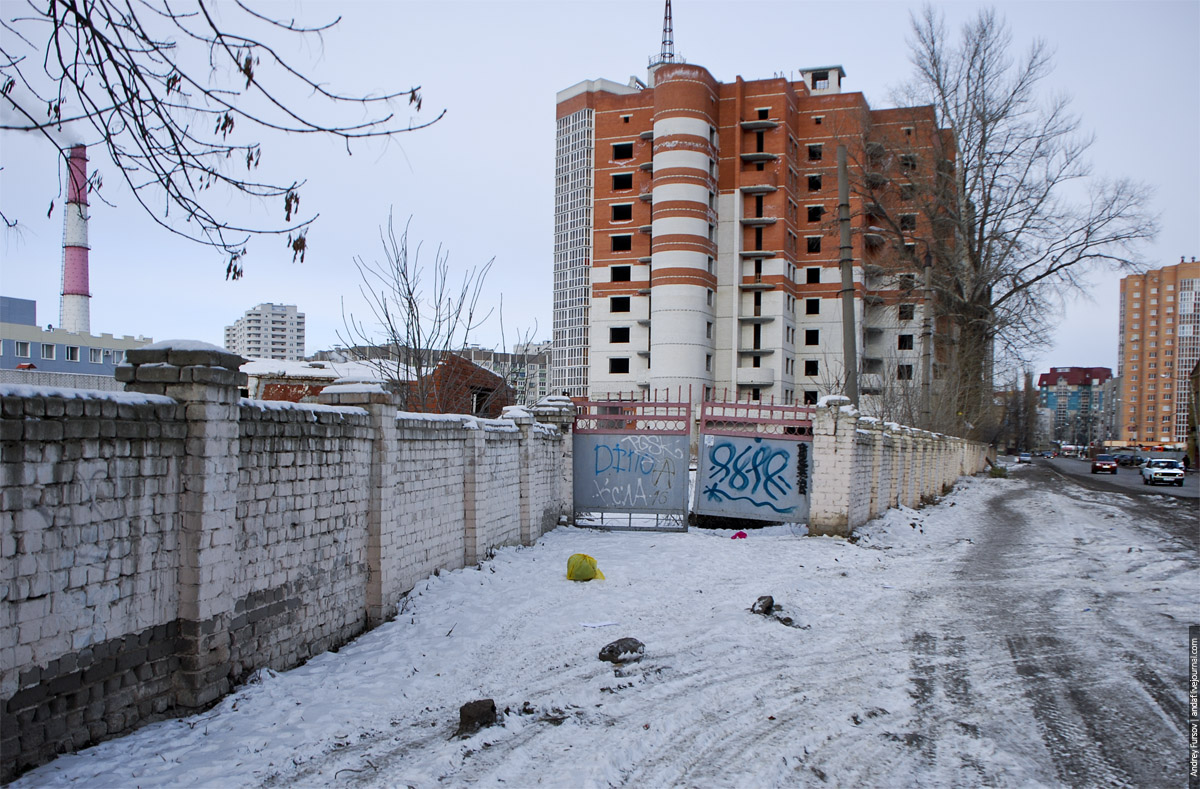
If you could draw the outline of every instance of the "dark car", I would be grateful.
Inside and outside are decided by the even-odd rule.
[[[1118,464],[1116,460],[1112,455],[1106,454],[1100,454],[1093,459],[1091,465],[1091,473],[1094,474],[1102,472],[1118,474]]]

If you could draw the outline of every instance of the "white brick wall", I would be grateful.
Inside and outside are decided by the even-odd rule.
[[[840,397],[815,410],[813,422],[813,473],[809,528],[811,534],[847,535],[856,527],[894,506],[918,507],[924,501],[941,494],[961,475],[977,473],[985,469],[988,450],[986,445],[862,417]]]

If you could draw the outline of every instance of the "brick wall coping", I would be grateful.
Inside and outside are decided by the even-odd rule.
[[[176,404],[174,399],[165,396],[131,392],[35,386],[23,384],[0,384],[0,397],[16,397],[21,398],[48,397],[64,399],[105,400],[128,405],[151,404],[155,405]]]
[[[495,419],[488,419],[462,414],[441,414],[418,412],[397,411],[395,417],[397,421],[452,423],[456,423],[469,430],[482,430],[490,432],[519,432],[519,428],[513,420],[501,418]]]
[[[265,400],[260,400],[248,398],[241,398],[240,403],[243,406],[257,408],[263,410],[290,411],[302,411],[366,416],[368,412],[364,409],[356,406],[335,406],[316,403],[295,403],[287,401]]]

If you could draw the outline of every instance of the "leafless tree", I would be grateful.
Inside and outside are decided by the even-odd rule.
[[[1051,71],[1051,54],[1045,42],[1035,41],[1024,55],[1015,54],[1009,29],[993,10],[981,10],[953,40],[940,15],[928,6],[913,20],[912,57],[916,77],[897,94],[897,103],[916,115],[933,111],[938,126],[950,131],[916,151],[867,141],[863,158],[899,160],[900,167],[867,167],[868,175],[857,187],[874,213],[871,223],[908,242],[908,267],[918,270],[928,252],[942,348],[950,354],[940,365],[947,372],[942,394],[954,398],[949,423],[929,426],[955,433],[957,425],[973,425],[976,438],[994,410],[993,379],[998,357],[1019,367],[1047,338],[1063,296],[1084,286],[1086,275],[1098,267],[1136,268],[1138,247],[1156,233],[1156,222],[1147,210],[1149,190],[1127,179],[1109,180],[1093,177],[1085,157],[1091,142],[1064,96],[1045,97],[1044,81]],[[897,204],[923,213],[924,236],[914,235],[897,214]],[[903,201],[882,199],[887,192],[903,194]],[[916,166],[919,155],[937,159]]]
[[[0,129],[41,134],[65,158],[71,142],[102,145],[143,209],[166,230],[218,249],[226,261],[226,278],[240,278],[248,237],[261,234],[285,236],[295,259],[304,260],[308,230],[316,217],[300,214],[302,178],[273,180],[254,177],[263,156],[263,143],[245,135],[312,134],[342,139],[349,153],[351,141],[392,136],[427,126],[442,116],[420,121],[398,117],[396,106],[422,109],[419,86],[374,95],[337,92],[308,75],[279,53],[294,40],[318,40],[341,19],[310,27],[292,19],[276,19],[254,10],[241,0],[221,4],[196,0],[27,0],[4,4],[0,45]],[[277,202],[282,221],[247,222],[240,204],[228,201],[230,194]],[[98,190],[101,180],[93,173],[88,185]],[[2,217],[11,228],[18,220]],[[295,160],[285,167],[301,169]]]
[[[400,399],[401,408],[423,408],[432,403],[436,410],[445,410],[432,401],[449,393],[436,391],[432,372],[447,355],[466,346],[472,334],[491,313],[479,314],[479,299],[493,261],[468,269],[459,280],[450,273],[449,254],[439,244],[430,266],[421,261],[421,243],[410,248],[409,223],[397,237],[391,216],[380,234],[384,255],[383,261],[368,261],[360,257],[353,258],[360,277],[359,291],[368,306],[372,318],[366,321],[343,308],[343,330],[337,334],[341,343],[347,346],[348,354],[372,365],[382,379],[389,382]]]

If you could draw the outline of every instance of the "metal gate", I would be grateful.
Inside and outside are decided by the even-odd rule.
[[[611,529],[666,531],[686,531],[691,406],[686,402],[617,401],[589,401],[577,404],[573,438],[574,516],[575,524]]]
[[[813,407],[778,405],[753,402],[707,402],[703,404],[700,423],[699,459],[693,511],[699,514],[778,522],[804,522],[808,518]]]

